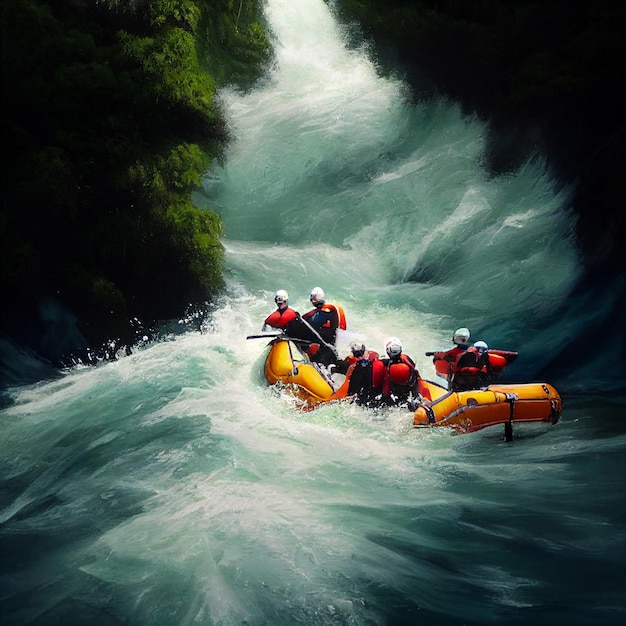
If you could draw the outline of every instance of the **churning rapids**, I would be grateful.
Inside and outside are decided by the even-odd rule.
[[[275,34],[276,64],[266,80],[249,93],[222,92],[234,138],[224,168],[211,171],[194,201],[221,214],[226,227],[227,292],[200,330],[177,333],[110,364],[70,370],[59,379],[8,389],[11,403],[2,410],[0,456],[1,620],[3,624],[262,625],[612,625],[626,621],[626,527],[624,497],[626,443],[620,403],[580,394],[580,371],[552,380],[565,398],[565,412],[556,427],[516,427],[513,443],[504,443],[500,428],[463,436],[413,429],[411,415],[396,408],[379,412],[335,404],[301,415],[285,397],[261,384],[259,359],[265,340],[245,340],[260,330],[276,289],[288,289],[292,306],[305,312],[311,287],[318,285],[347,311],[348,329],[339,338],[340,352],[355,338],[380,351],[385,336],[398,335],[425,378],[435,376],[425,351],[449,347],[452,330],[463,325],[494,347],[521,352],[507,377],[527,381],[544,372],[565,338],[581,328],[581,310],[567,304],[582,266],[574,244],[569,189],[557,185],[538,154],[510,176],[488,177],[481,166],[486,130],[478,120],[464,118],[453,102],[411,102],[401,80],[378,75],[366,49],[350,47],[323,0],[269,0],[267,10]],[[590,375],[602,381],[599,365]]]

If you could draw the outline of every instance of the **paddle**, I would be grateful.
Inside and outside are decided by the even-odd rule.
[[[281,333],[277,334],[266,334],[250,335],[246,337],[246,339],[269,338],[278,338],[296,343],[308,344],[313,343],[309,340],[294,338],[290,337]]]
[[[300,320],[304,325],[308,327],[311,332],[315,335],[324,346],[332,350],[335,356],[339,357],[336,347],[328,343],[323,339],[319,333],[308,321],[301,317]]]
[[[292,338],[287,336],[282,333],[262,333],[264,334],[252,335],[247,336],[246,339],[269,338],[275,338],[280,337],[294,342],[305,343],[313,343],[309,340],[307,340]],[[326,347],[332,350],[335,355],[338,356],[338,352],[335,346],[326,342],[320,335],[318,331],[306,320],[301,317],[298,319],[312,332],[314,336],[318,338],[320,343],[321,343]]]

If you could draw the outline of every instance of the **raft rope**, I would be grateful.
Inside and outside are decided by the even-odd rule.
[[[289,354],[290,359],[292,363],[292,371],[291,375],[295,377],[298,373],[298,368],[295,362],[292,351],[292,345],[291,340],[287,340],[287,342]]]

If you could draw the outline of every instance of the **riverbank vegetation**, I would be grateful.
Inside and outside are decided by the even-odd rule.
[[[228,139],[226,124],[215,97],[216,89],[227,83],[249,86],[272,56],[263,25],[260,0],[82,0],[54,2],[43,0],[5,0],[2,7],[3,57],[3,200],[0,220],[2,311],[2,333],[24,343],[50,359],[62,358],[62,352],[112,341],[130,344],[140,322],[142,334],[152,321],[180,316],[186,304],[211,300],[223,286],[220,217],[191,205],[191,194],[213,159],[220,159]],[[61,325],[65,336],[50,342],[47,336]]]

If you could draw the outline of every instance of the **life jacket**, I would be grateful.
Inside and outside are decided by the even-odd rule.
[[[339,305],[329,305],[335,307],[337,311],[339,323],[339,327],[342,331],[347,329],[347,323],[345,313],[343,308]],[[376,358],[378,358],[378,355],[376,355]]]
[[[517,352],[498,350],[488,350],[489,363],[492,375],[496,378],[501,374],[506,367],[515,361],[518,355]]]
[[[473,375],[477,376],[486,366],[488,362],[488,357],[482,358],[477,349],[473,347],[471,347],[458,356],[452,367],[453,374],[460,375],[469,376]]]
[[[309,323],[312,328],[319,334],[323,341],[329,344],[335,344],[339,320],[337,309],[332,305],[324,304],[310,311],[303,315],[304,321]]]
[[[442,378],[449,379],[454,371],[454,366],[458,359],[466,352],[467,348],[466,346],[455,345],[454,347],[446,351],[441,351],[433,353],[433,365],[434,363],[436,373]]]
[[[466,350],[457,353],[451,366],[451,373],[458,373],[461,368],[467,373],[472,373],[476,367],[484,373],[493,374],[499,374],[518,357],[518,353],[516,352],[489,349],[486,354],[479,355],[475,347],[471,347]],[[433,360],[437,359],[437,354],[447,354],[445,353],[436,353]],[[447,352],[452,353],[454,349]]]
[[[336,305],[329,303],[325,303],[325,304],[308,312],[303,315],[304,319],[313,323],[316,328],[332,329],[339,328],[343,330],[347,330],[347,324],[344,310],[340,305]],[[315,325],[315,316],[320,313],[326,314],[323,317],[327,318],[319,326]]]
[[[374,351],[366,350],[362,357],[357,357],[353,355],[346,357],[346,362],[349,366],[359,361],[364,360],[369,360],[373,361],[374,360],[379,359],[379,353]]]
[[[444,351],[434,352],[433,357],[433,361],[444,360],[450,362],[454,362],[458,359],[460,355],[464,354],[468,348],[464,346],[455,345],[454,347],[448,350]]]
[[[372,361],[372,372],[371,381],[373,390],[378,391],[382,391],[383,386],[385,378],[385,366],[383,361],[379,359]]]
[[[371,397],[373,392],[372,378],[373,370],[373,364],[377,362],[368,359],[358,358],[350,365],[346,373],[346,379],[349,380],[348,395],[356,395],[358,399],[361,403],[367,403]]]
[[[285,328],[290,321],[298,318],[299,314],[295,310],[290,307],[286,307],[285,309],[277,309],[267,317],[264,323],[265,324],[275,328]]]
[[[418,375],[414,362],[406,354],[401,354],[398,360],[394,360],[386,359],[380,362],[384,364],[384,375],[382,387],[382,394],[386,396],[400,389],[407,392],[414,388],[417,381]]]
[[[475,348],[469,348],[467,357],[460,357],[456,365],[456,369],[454,375],[458,380],[466,384],[472,384],[474,387],[488,384],[499,378],[506,366],[507,366],[516,359],[518,353],[489,350],[481,355],[476,353]],[[475,382],[471,382],[473,377]]]
[[[451,389],[458,391],[477,388],[488,384],[491,372],[489,353],[480,354],[476,348],[470,346],[465,353],[461,355],[453,366],[453,370],[451,378]]]
[[[381,390],[384,377],[384,366],[378,357],[378,354],[372,351],[369,358],[360,357],[354,358],[346,373],[346,377],[349,381],[348,395],[352,395],[356,394],[361,403],[366,403]]]

